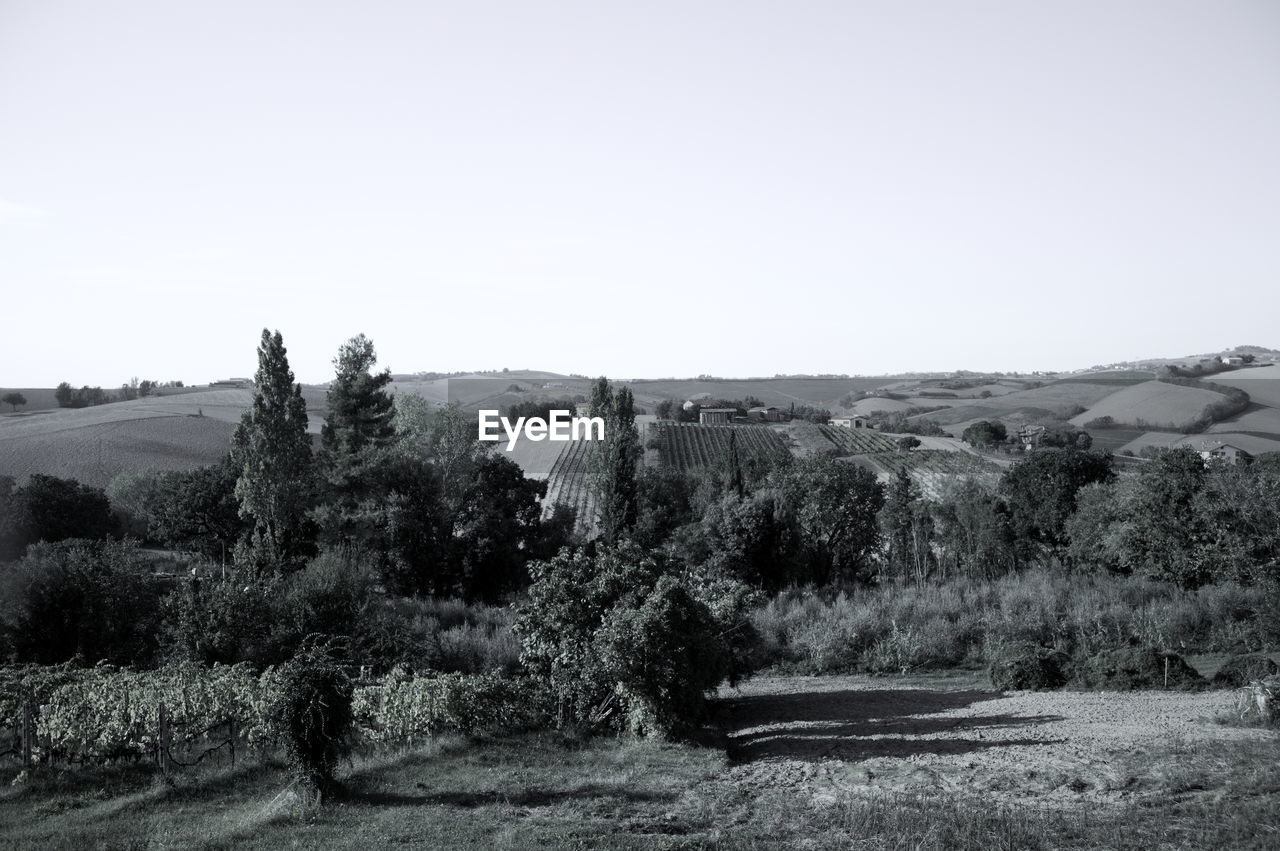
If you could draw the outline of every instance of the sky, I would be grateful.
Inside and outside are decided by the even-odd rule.
[[[1280,348],[1280,7],[1274,0],[1018,2],[732,0],[364,2],[0,0],[0,354],[0,386],[118,385],[132,376],[195,383],[253,373],[262,328],[280,329],[299,381],[326,382],[340,343],[364,332],[394,372],[530,368],[618,377],[816,373],[880,374],[917,370],[1062,370],[1134,358],[1185,355],[1249,343]]]

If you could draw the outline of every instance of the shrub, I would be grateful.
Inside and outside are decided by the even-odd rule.
[[[627,710],[626,725],[632,733],[667,737],[687,731],[703,714],[706,693],[719,685],[730,673],[730,654],[718,634],[717,625],[708,607],[696,598],[673,576],[662,576],[637,608],[617,607],[610,614],[598,637],[603,664],[617,679],[616,693]]]
[[[1060,651],[1046,651],[1041,648],[1030,648],[1018,653],[1006,655],[992,662],[988,673],[993,687],[1002,690],[1051,690],[1061,688],[1069,680],[1072,666],[1070,656]]]
[[[570,550],[530,568],[534,578],[527,598],[517,605],[514,628],[522,643],[521,660],[529,671],[548,686],[559,726],[626,729],[639,733],[668,736],[699,722],[705,710],[705,694],[733,671],[732,652],[723,636],[727,629],[695,590],[701,585],[694,577],[677,575],[673,564],[630,543],[592,553]]]
[[[1230,657],[1219,669],[1212,679],[1213,686],[1222,688],[1246,686],[1253,681],[1266,679],[1280,673],[1280,666],[1269,658],[1259,654],[1247,654]]]
[[[1070,684],[1083,688],[1094,689],[1123,690],[1168,688],[1187,689],[1202,687],[1206,681],[1178,654],[1147,647],[1128,647],[1104,652],[1078,661]]]
[[[16,660],[53,664],[75,659],[92,663],[103,659],[119,665],[149,661],[154,651],[154,634],[159,602],[158,587],[136,566],[133,546],[111,541],[68,540],[53,544],[34,544],[23,559],[0,570],[0,621]]]
[[[277,689],[268,712],[277,733],[284,743],[297,779],[321,800],[335,789],[334,775],[340,758],[349,752],[353,724],[352,683],[334,656],[330,645],[308,644],[277,670]]]
[[[528,677],[514,678],[492,675],[432,674],[425,675],[410,674],[403,668],[395,668],[377,683],[357,687],[354,693],[353,710],[363,734],[374,742],[406,744],[448,732],[470,735],[508,733],[537,728],[547,724],[546,697],[538,683]]]

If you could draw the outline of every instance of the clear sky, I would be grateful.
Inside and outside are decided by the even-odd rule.
[[[0,0],[0,386],[116,385],[133,375],[194,383],[253,372],[261,328],[281,329],[299,380],[326,381],[339,343],[363,331],[395,371],[524,367],[625,377],[967,369],[1064,369],[1136,357],[1189,354],[1244,343],[1280,347],[1280,4],[1271,0],[1004,2],[666,0],[334,2],[119,0]]]

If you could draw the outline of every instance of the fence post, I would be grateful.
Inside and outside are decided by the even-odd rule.
[[[169,727],[165,703],[161,701],[158,706],[158,721],[157,756],[162,775],[167,777],[169,773],[168,749],[169,745]]]
[[[34,734],[30,699],[23,704],[22,729],[22,763],[24,768],[30,768],[32,764],[32,742]]]

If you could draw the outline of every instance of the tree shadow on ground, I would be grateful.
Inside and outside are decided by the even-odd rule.
[[[939,714],[999,698],[1001,693],[978,690],[876,689],[747,696],[727,699],[724,707],[729,727],[727,752],[736,764],[769,759],[816,761],[828,759],[856,760],[877,757],[906,757],[922,754],[958,754],[999,747],[1050,743],[1048,739],[987,737],[987,731],[1030,727],[1062,719],[1051,715],[1028,716],[993,714],[958,717]]]

